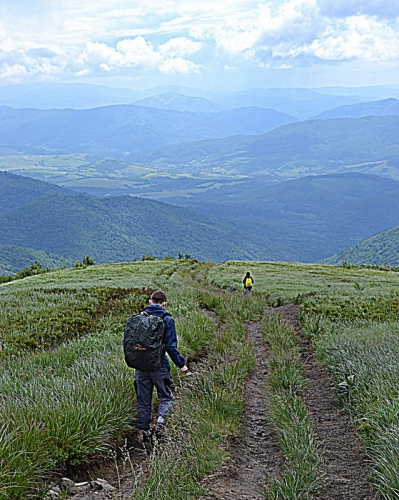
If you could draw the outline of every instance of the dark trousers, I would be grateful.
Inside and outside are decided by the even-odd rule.
[[[159,416],[166,417],[173,404],[174,394],[174,384],[170,374],[170,367],[164,367],[152,372],[147,372],[136,370],[134,384],[137,396],[137,423],[136,428],[144,430],[149,430],[152,419],[152,398],[154,386],[157,392],[157,397],[161,400],[158,411]]]

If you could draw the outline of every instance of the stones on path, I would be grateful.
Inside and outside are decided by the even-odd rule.
[[[65,495],[73,496],[77,495],[82,499],[81,495],[92,491],[96,491],[113,492],[117,489],[107,481],[98,477],[96,480],[80,482],[76,483],[67,477],[62,477],[58,484],[52,486],[45,497],[47,500],[61,498],[65,498]]]

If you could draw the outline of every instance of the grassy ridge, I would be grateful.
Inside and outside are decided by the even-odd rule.
[[[267,293],[273,303],[280,304],[289,300],[302,302],[301,319],[304,331],[314,344],[318,358],[328,368],[334,379],[337,393],[343,406],[350,415],[363,441],[371,462],[372,480],[385,499],[394,500],[399,497],[399,481],[398,476],[399,458],[397,437],[399,433],[397,418],[399,407],[398,387],[399,383],[398,353],[397,342],[399,297],[398,293],[399,275],[396,271],[334,266],[318,266],[301,264],[251,263],[230,262],[211,269],[208,275],[208,281],[224,288],[239,290],[242,286],[238,277],[243,275],[245,270],[250,270],[255,279],[254,289],[262,294]]]
[[[121,341],[122,330],[128,315],[143,306],[151,289],[161,287],[169,293],[169,309],[175,318],[182,352],[193,359],[206,354],[208,362],[200,376],[184,379],[172,370],[181,395],[170,425],[170,442],[151,464],[150,476],[137,492],[137,498],[183,499],[194,498],[201,493],[198,483],[202,476],[222,463],[228,457],[220,446],[227,435],[236,433],[243,411],[242,385],[254,362],[252,348],[243,339],[243,321],[261,317],[265,305],[302,301],[301,319],[304,329],[314,342],[319,356],[332,372],[342,402],[353,417],[373,461],[374,480],[388,499],[398,498],[399,488],[397,481],[396,429],[398,368],[396,343],[399,274],[392,271],[315,265],[254,262],[229,262],[220,265],[185,261],[157,261],[96,266],[80,270],[58,271],[0,285],[0,325],[3,338],[8,338],[0,359],[0,448],[0,499],[21,499],[40,489],[47,471],[62,463],[79,463],[92,453],[116,442],[132,427],[135,403],[131,371],[124,365]],[[250,299],[242,294],[242,278],[248,269],[255,278],[254,291]],[[84,320],[82,330],[71,336],[68,328],[71,310],[76,310],[76,317]],[[31,338],[45,339],[44,330],[52,326],[51,341],[20,345],[29,330]],[[222,330],[216,331],[214,323],[201,311],[205,305],[221,318]],[[221,290],[218,294],[212,293],[215,285]],[[276,325],[276,333],[284,329],[282,325]],[[277,424],[284,418],[276,413]],[[176,477],[180,486],[176,493]]]
[[[4,469],[0,479],[0,498],[23,498],[42,484],[46,472],[63,463],[76,464],[82,462],[89,454],[103,449],[111,442],[117,440],[132,427],[135,401],[132,383],[132,372],[124,365],[121,338],[125,321],[129,315],[144,307],[150,291],[114,288],[104,289],[92,288],[59,288],[31,288],[26,282],[17,285],[18,291],[9,285],[2,287],[0,297],[5,302],[12,298],[11,308],[18,313],[13,318],[10,310],[2,312],[2,331],[7,331],[9,318],[15,320],[11,325],[7,343],[2,347],[3,360],[0,381],[2,431],[0,435],[2,451],[1,463]],[[209,342],[211,330],[195,305],[195,297],[177,298],[176,316],[183,348],[187,355],[196,356]],[[15,357],[15,349],[20,348],[20,342],[29,326],[36,327],[27,338],[36,340],[36,344],[25,342],[23,355]],[[44,351],[43,334],[47,324],[52,326],[51,336],[53,349]],[[68,343],[71,337],[67,332],[74,331],[77,338],[81,327],[84,336]],[[76,325],[70,325],[71,315],[66,311],[76,311]],[[146,278],[156,281],[154,274],[150,278],[147,272]],[[192,323],[197,324],[197,329],[191,330]],[[40,323],[41,318],[45,318],[46,324]]]

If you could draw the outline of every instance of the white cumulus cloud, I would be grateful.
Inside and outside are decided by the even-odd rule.
[[[296,58],[303,60],[307,58],[312,65],[315,60],[326,61],[337,61],[357,59],[365,61],[393,61],[399,59],[398,45],[399,41],[399,17],[395,20],[378,17],[370,13],[384,11],[383,3],[378,1],[379,7],[372,8],[371,2],[366,3],[363,10],[368,14],[345,15],[355,11],[362,3],[354,0],[346,2],[333,2],[333,0],[286,0],[281,3],[270,2],[240,19],[232,17],[222,26],[215,30],[216,52],[219,56],[225,55],[235,58],[239,57],[256,62],[264,67],[276,60],[287,59],[286,64],[291,64]],[[393,1],[399,4],[399,0]]]
[[[246,79],[251,68],[258,74],[259,68],[268,69],[304,68],[331,62],[348,62],[370,64],[377,62],[395,67],[399,64],[399,0],[218,0],[194,0],[101,0],[1,0],[0,5],[0,79],[22,80],[27,76],[51,76],[64,75],[65,79],[78,77],[140,77],[143,81],[149,76],[204,73],[211,75],[226,74],[226,68],[234,68],[237,75],[241,71]]]
[[[78,61],[83,68],[91,68],[93,72],[97,69],[108,72],[129,68],[140,67],[144,69],[157,68],[163,73],[198,73],[201,67],[190,60],[180,57],[197,51],[202,47],[201,43],[192,41],[184,37],[174,38],[156,48],[141,35],[132,39],[125,39],[118,42],[114,48],[102,42],[87,43],[85,49],[79,57]]]
[[[371,18],[363,16],[344,19],[337,26],[327,28],[319,39],[313,41],[311,45],[307,49],[309,53],[323,60],[343,60],[358,59],[370,61],[390,61],[399,59],[399,40],[395,31],[388,26]]]
[[[167,59],[162,63],[159,69],[162,73],[167,74],[180,73],[184,74],[193,73],[201,73],[201,67],[188,60],[178,57]]]
[[[158,47],[160,54],[170,56],[170,57],[190,55],[198,51],[203,47],[203,43],[201,42],[191,40],[185,37],[175,37],[177,38],[172,38],[163,44]]]

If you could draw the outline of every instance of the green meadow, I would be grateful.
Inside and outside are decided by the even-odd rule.
[[[168,309],[176,320],[180,351],[192,362],[201,362],[201,368],[194,376],[184,378],[171,369],[180,394],[169,423],[169,439],[150,461],[145,480],[138,482],[134,499],[196,499],[204,492],[198,481],[228,460],[227,440],[236,434],[244,412],[243,385],[255,363],[253,345],[246,339],[243,321],[260,320],[274,361],[270,392],[270,417],[286,461],[281,478],[275,478],[264,493],[265,498],[309,498],[297,491],[316,493],[323,487],[319,477],[320,450],[314,444],[312,429],[302,400],[304,381],[294,332],[277,317],[272,321],[267,317],[266,308],[291,303],[299,304],[302,329],[316,350],[317,359],[331,372],[341,407],[349,414],[370,460],[372,481],[386,499],[399,499],[399,344],[398,340],[399,273],[393,269],[291,263],[230,261],[220,264],[185,259],[164,260],[90,266],[86,268],[58,270],[0,285],[0,499],[43,498],[53,471],[81,464],[122,444],[134,427],[135,405],[133,373],[124,363],[122,347],[123,330],[127,317],[145,307],[152,290],[162,288],[168,293]],[[285,411],[283,403],[299,412],[303,426],[297,429],[295,454],[290,453],[295,444],[282,439],[287,426],[295,429],[296,415]],[[254,276],[254,291],[249,297],[242,293],[242,279],[247,270]],[[296,469],[300,477],[291,491],[289,479]],[[204,312],[211,309],[219,320],[218,325]],[[295,385],[295,391],[281,390]]]

